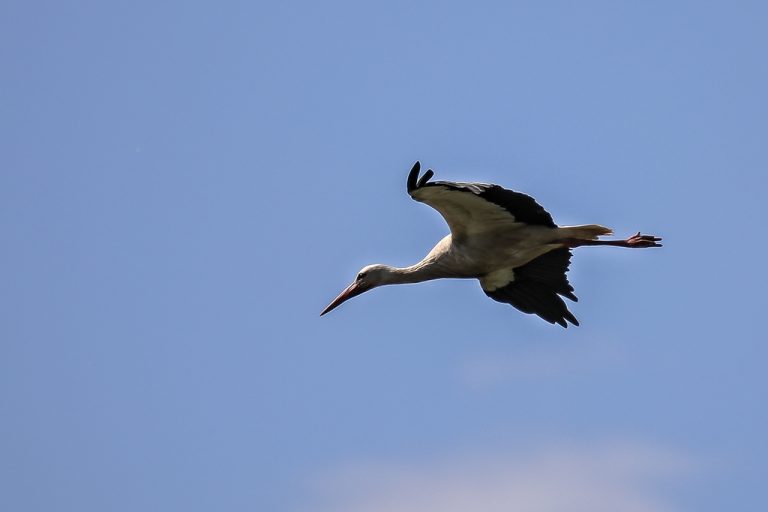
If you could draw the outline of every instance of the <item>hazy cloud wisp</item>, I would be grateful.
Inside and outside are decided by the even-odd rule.
[[[678,510],[659,488],[660,484],[680,478],[689,472],[691,464],[682,457],[654,448],[626,443],[572,448],[551,448],[535,453],[470,457],[426,464],[400,465],[373,465],[349,467],[322,478],[317,482],[322,504],[315,503],[311,509],[324,512],[466,512],[471,511],[494,512],[674,512]]]

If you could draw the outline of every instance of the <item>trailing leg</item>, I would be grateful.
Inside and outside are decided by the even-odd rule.
[[[625,240],[600,240],[588,239],[566,238],[561,241],[566,247],[573,248],[583,246],[597,246],[601,245],[608,246],[614,246],[632,248],[638,248],[661,247],[662,245],[658,243],[662,238],[651,235],[643,235],[639,232]]]

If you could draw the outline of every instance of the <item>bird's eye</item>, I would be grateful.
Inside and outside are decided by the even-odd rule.
[[[364,279],[366,276],[366,274],[362,272],[358,274],[356,279],[359,281]]]

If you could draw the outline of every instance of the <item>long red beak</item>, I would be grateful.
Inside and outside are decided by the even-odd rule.
[[[346,301],[368,290],[369,287],[359,285],[358,282],[354,282],[343,291],[321,312],[320,317],[334,309]]]

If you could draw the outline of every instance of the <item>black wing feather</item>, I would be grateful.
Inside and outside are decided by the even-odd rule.
[[[492,291],[483,290],[489,297],[499,302],[508,303],[523,312],[534,314],[551,323],[556,323],[567,328],[567,320],[578,327],[579,322],[568,309],[560,294],[574,301],[579,300],[573,293],[573,288],[568,281],[566,274],[570,263],[571,251],[564,248],[550,251],[526,264],[514,269],[514,280],[507,285]]]
[[[530,196],[522,193],[509,190],[497,185],[478,185],[481,191],[478,195],[484,199],[500,206],[504,208],[512,214],[518,221],[534,225],[541,225],[554,228],[558,226],[554,223],[552,216]]]
[[[420,162],[416,161],[408,175],[407,182],[407,190],[409,194],[410,194],[419,187],[419,184],[417,183],[420,171]]]
[[[417,184],[417,187],[422,187],[426,185],[429,180],[433,177],[434,173],[435,172],[430,169],[428,169],[425,173],[419,180]]]

